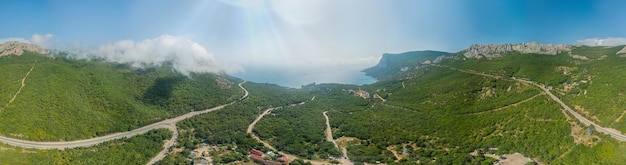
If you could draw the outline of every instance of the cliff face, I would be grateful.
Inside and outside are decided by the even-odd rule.
[[[517,51],[523,53],[529,53],[551,55],[555,55],[563,51],[570,51],[572,46],[563,45],[539,44],[535,42],[530,43],[510,44],[487,44],[485,45],[475,44],[468,48],[464,54],[465,58],[475,58],[479,59],[484,58],[490,58],[501,57],[502,55],[512,51]]]
[[[46,54],[47,52],[46,50],[36,45],[25,43],[14,41],[8,41],[10,42],[5,42],[1,44],[0,45],[0,57],[5,56],[11,55],[15,55],[19,56],[23,54],[25,50],[26,51],[29,51],[38,53],[42,54]]]
[[[438,57],[451,54],[447,52],[433,51],[412,51],[398,54],[393,54],[385,53],[382,57],[377,65],[373,67],[363,70],[366,74],[380,80],[388,77],[399,71],[405,71],[408,69],[414,68],[427,61],[431,62],[432,61],[437,59]]]

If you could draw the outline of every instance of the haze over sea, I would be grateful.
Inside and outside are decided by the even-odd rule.
[[[312,83],[333,83],[348,84],[361,85],[373,83],[377,81],[375,78],[368,76],[363,72],[360,71],[363,69],[326,69],[322,68],[316,69],[291,69],[279,68],[257,67],[246,67],[244,72],[234,74],[232,75],[243,79],[259,83],[269,83],[292,88],[301,88],[302,85],[306,85]]]

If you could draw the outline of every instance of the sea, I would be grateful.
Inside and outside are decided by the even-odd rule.
[[[361,68],[356,69],[322,68],[315,69],[283,68],[259,67],[246,67],[244,72],[236,73],[233,76],[249,81],[260,83],[268,83],[293,88],[300,88],[304,85],[314,83],[318,84],[323,83],[332,83],[347,84],[360,85],[371,84],[377,82],[375,78],[368,76],[363,72],[361,72]]]

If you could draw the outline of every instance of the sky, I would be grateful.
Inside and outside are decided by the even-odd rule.
[[[0,5],[0,41],[16,40],[33,43],[52,49],[73,50],[84,53],[83,58],[94,56],[117,62],[127,62],[139,65],[143,63],[157,63],[167,60],[178,60],[181,72],[194,71],[224,71],[228,73],[244,75],[260,68],[264,68],[301,75],[318,72],[334,73],[338,70],[358,71],[376,64],[383,53],[398,53],[417,50],[435,50],[455,52],[468,48],[472,44],[536,42],[542,43],[563,44],[612,45],[626,44],[626,10],[622,9],[626,1],[616,0],[472,0],[300,0],[112,0],[105,1],[91,0],[41,0],[15,1],[1,0]]]

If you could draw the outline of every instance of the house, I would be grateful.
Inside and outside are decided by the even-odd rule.
[[[263,157],[261,156],[263,156],[263,152],[259,150],[253,149],[251,149],[250,152],[251,155],[255,155]]]
[[[285,156],[282,157],[278,159],[280,162],[286,163],[290,160]]]

